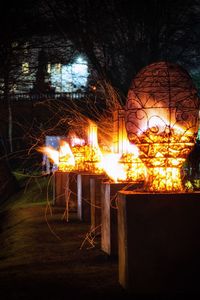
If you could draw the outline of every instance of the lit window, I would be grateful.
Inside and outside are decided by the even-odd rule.
[[[88,68],[88,64],[87,60],[83,57],[79,55],[76,59],[67,65],[56,64],[52,65],[51,66],[50,73],[50,77],[52,85],[52,86],[56,87],[56,91],[59,92],[73,92],[86,87],[89,74]]]
[[[57,72],[61,72],[61,64],[59,63],[54,65],[56,66],[55,67]]]
[[[77,57],[77,58],[75,62],[77,64],[85,64],[85,62],[81,56]]]
[[[22,66],[22,70],[23,74],[28,74],[29,72],[29,63],[23,63]]]
[[[52,64],[48,63],[47,68],[47,73],[49,73],[50,75],[51,71],[51,65]]]

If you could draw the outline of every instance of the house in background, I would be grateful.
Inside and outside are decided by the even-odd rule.
[[[71,93],[79,91],[84,91],[87,89],[91,74],[90,67],[86,56],[75,49],[73,44],[69,41],[65,41],[56,37],[38,37],[36,36],[25,42],[16,41],[11,44],[11,52],[9,64],[9,73],[6,78],[3,77],[5,72],[0,72],[0,94],[3,95],[5,91],[9,91],[9,94],[22,94],[31,92],[36,93],[41,93],[51,91],[58,93]]]

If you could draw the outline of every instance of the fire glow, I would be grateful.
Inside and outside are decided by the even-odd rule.
[[[147,173],[144,165],[138,157],[139,153],[137,147],[129,143],[127,136],[122,138],[124,153],[115,153],[110,149],[114,149],[114,145],[109,145],[110,152],[103,151],[98,142],[97,125],[89,120],[87,132],[88,140],[86,141],[77,137],[74,133],[65,139],[71,142],[62,141],[58,151],[54,150],[49,147],[41,147],[39,150],[48,156],[50,160],[58,165],[58,170],[64,172],[69,172],[74,171],[85,172],[93,174],[106,174],[113,182],[129,182],[144,181]]]
[[[166,130],[158,134],[156,134],[152,128],[148,130],[141,135],[144,143],[139,146],[141,153],[141,158],[147,167],[149,175],[149,187],[148,185],[150,191],[183,191],[183,187],[181,177],[181,169],[186,159],[194,144],[193,137],[189,134],[185,134],[181,133],[181,129],[175,130],[167,126]]]
[[[176,65],[163,62],[159,62],[151,65],[142,69],[134,79],[130,88],[126,105],[126,127],[129,140],[138,147],[140,155],[139,156],[147,168],[148,172],[148,191],[157,192],[180,192],[184,190],[182,179],[181,171],[183,164],[188,156],[194,145],[198,127],[198,101],[197,92],[188,73],[180,67]]]
[[[152,114],[151,121],[147,125],[151,124],[151,127],[146,126],[145,130],[139,130],[137,136],[134,135],[130,137],[130,140],[137,144],[140,154],[139,156],[147,168],[148,172],[148,190],[153,192],[182,191],[184,190],[181,177],[181,169],[189,153],[194,145],[194,134],[189,130],[177,125],[170,125],[170,122],[165,121],[166,114],[163,111],[163,116],[159,117],[154,117]],[[141,143],[137,141],[141,141]]]

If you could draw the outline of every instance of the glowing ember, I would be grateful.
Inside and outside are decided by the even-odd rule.
[[[73,169],[80,171],[84,171],[85,169],[84,165],[85,157],[85,147],[87,146],[84,146],[76,145],[72,147],[72,151],[74,155],[75,163],[75,168]]]
[[[183,189],[181,179],[180,169],[178,168],[173,168],[157,167],[155,168],[149,168],[149,190],[152,191],[159,191],[163,192],[168,191],[176,191],[180,190],[181,191]]]
[[[145,181],[147,176],[147,172],[146,167],[140,158],[136,157],[131,153],[127,153],[129,154],[122,155],[120,159],[120,163],[124,166],[124,168],[126,175],[126,181],[136,182],[137,181]]]
[[[165,130],[159,133],[156,132],[155,127],[148,129],[144,132],[139,134],[139,138],[143,142],[137,145],[140,150],[140,157],[147,167],[149,174],[149,191],[182,191],[183,189],[180,171],[183,164],[194,144],[194,139],[193,135],[185,132],[183,133],[182,129],[177,128],[176,130],[167,126],[166,126]]]
[[[142,160],[148,168],[149,176],[149,191],[182,191],[183,189],[180,172],[182,166],[190,151],[194,144],[194,137],[189,134],[182,133],[182,130],[176,130],[167,126],[166,130],[159,134],[154,131],[154,128],[151,128],[139,136],[142,140],[144,142],[138,145],[140,152],[140,156]]]

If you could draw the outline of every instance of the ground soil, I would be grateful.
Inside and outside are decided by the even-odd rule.
[[[61,208],[52,207],[52,216],[46,204],[32,205],[4,209],[0,214],[0,239],[1,243],[0,252],[0,299],[4,300],[9,299],[57,299],[80,299],[85,296],[88,298],[123,299],[127,297],[127,295],[118,282],[118,268],[117,259],[109,257],[100,249],[100,238],[96,236],[95,243],[95,247],[91,248],[91,244],[86,241],[81,250],[80,247],[84,240],[89,229],[89,225],[77,220],[76,214],[72,212],[69,217],[69,223],[62,219],[64,210]]]

